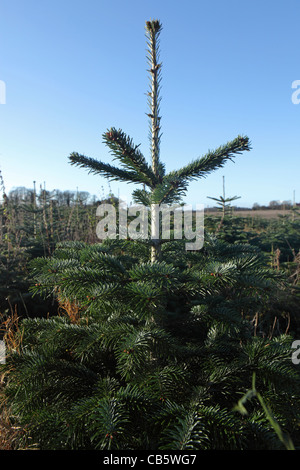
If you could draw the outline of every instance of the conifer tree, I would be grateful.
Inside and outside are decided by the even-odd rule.
[[[208,196],[208,198],[215,201],[219,207],[218,209],[221,211],[221,220],[220,224],[222,224],[227,214],[228,215],[231,211],[231,206],[230,204],[231,202],[240,198],[240,196],[225,197],[225,178],[223,175],[223,195],[218,198],[214,197]]]
[[[31,291],[47,298],[56,298],[60,307],[58,315],[47,318],[24,319],[15,342],[19,347],[9,351],[6,364],[2,366],[6,380],[2,403],[9,407],[17,423],[26,428],[25,442],[29,437],[41,449],[159,450],[282,449],[284,440],[280,440],[257,397],[262,397],[283,433],[289,434],[296,448],[300,443],[298,425],[300,413],[299,372],[290,359],[292,337],[285,335],[266,336],[253,325],[253,317],[276,301],[278,295],[288,289],[288,281],[282,273],[267,266],[263,255],[258,248],[245,244],[230,244],[207,234],[202,250],[187,252],[181,240],[168,241],[153,248],[147,243],[123,239],[107,239],[100,243],[90,244],[80,241],[71,241],[57,244],[53,256],[37,258],[31,262],[31,272],[34,282]],[[150,166],[129,138],[112,128],[105,136],[106,142],[123,165],[122,169],[78,155],[71,156],[73,162],[108,177],[146,185],[147,190],[136,190],[135,197],[150,206],[154,202],[172,202],[186,192],[189,179],[203,176],[222,165],[235,154],[248,149],[248,139],[239,137],[234,141],[177,171],[165,174],[158,153],[154,153],[154,168]],[[146,29],[155,52],[160,28],[159,22],[149,22]],[[248,402],[254,372],[256,379],[252,401]],[[158,133],[152,135],[155,148]]]
[[[159,40],[162,26],[159,20],[146,21],[146,26],[148,71],[150,75],[150,88],[147,94],[148,98],[150,127],[149,136],[152,165],[150,165],[139,149],[139,145],[134,145],[132,139],[119,129],[111,128],[103,134],[103,140],[112,153],[114,159],[122,163],[120,168],[74,152],[69,157],[72,164],[85,168],[90,172],[101,175],[111,180],[122,181],[143,185],[143,189],[136,189],[133,193],[134,200],[139,203],[151,208],[151,222],[155,232],[155,228],[159,223],[157,212],[153,209],[155,204],[169,204],[177,202],[185,195],[190,181],[205,177],[214,170],[222,167],[226,162],[242,152],[250,150],[249,140],[247,136],[238,136],[233,140],[223,145],[179,169],[166,173],[164,165],[160,157],[161,124],[160,107],[160,86],[162,65],[159,60]],[[161,243],[160,234],[157,239],[152,240],[151,257],[152,263],[160,259]]]

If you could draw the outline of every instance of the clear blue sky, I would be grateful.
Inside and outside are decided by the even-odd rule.
[[[0,0],[0,79],[6,83],[6,104],[0,104],[0,166],[7,191],[16,186],[33,187],[33,180],[49,189],[88,191],[98,196],[109,191],[108,182],[68,163],[68,155],[74,151],[109,162],[111,156],[102,141],[102,132],[113,126],[127,132],[149,159],[147,104],[148,75],[145,56],[146,46],[144,30],[145,20],[159,18],[164,26],[161,36],[162,84],[162,132],[161,157],[168,171],[177,168],[242,134],[249,135],[253,150],[236,157],[234,163],[228,162],[225,167],[192,184],[185,202],[210,204],[209,196],[219,196],[222,192],[222,177],[225,176],[227,196],[240,196],[239,205],[267,204],[272,200],[292,200],[295,190],[296,202],[300,202],[300,106],[292,103],[292,82],[300,79],[300,0],[217,0],[213,1],[177,0],[116,0],[112,2],[97,0]],[[128,196],[135,187],[124,184],[111,183],[113,193]]]

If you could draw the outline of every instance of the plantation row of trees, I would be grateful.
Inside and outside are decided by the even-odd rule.
[[[64,190],[64,191],[56,189],[52,191],[44,189],[40,185],[40,191],[38,192],[34,189],[29,189],[25,187],[18,187],[14,188],[8,193],[7,197],[10,202],[14,204],[30,203],[33,205],[41,206],[46,203],[50,202],[54,205],[64,206],[65,205],[69,206],[76,204],[96,203],[96,196],[91,196],[89,192],[85,191],[78,191]]]
[[[7,195],[4,194],[0,214],[1,243],[7,242],[14,246],[22,245],[22,240],[35,240],[41,242],[45,250],[50,253],[56,242],[69,239],[79,239],[93,237],[95,212],[94,209],[100,201],[85,191],[57,191],[51,192],[41,189],[38,195],[34,190],[21,187],[13,190]]]
[[[100,202],[114,202],[116,198],[111,194],[105,195],[99,200],[85,191],[61,191],[57,190],[50,192],[41,188],[39,194],[34,190],[21,187],[10,191],[7,196],[4,191],[0,208],[0,306],[3,311],[7,310],[12,311],[17,306],[19,313],[29,315],[32,308],[36,312],[32,297],[28,291],[31,279],[28,267],[30,261],[38,256],[50,256],[58,242],[80,240],[92,243],[99,241],[96,234],[96,209]]]
[[[289,200],[283,201],[273,200],[272,199],[267,206],[263,205],[261,205],[258,203],[254,203],[252,209],[255,210],[259,210],[257,209],[264,210],[273,209],[273,210],[277,209],[281,209],[285,210],[290,209],[294,207],[299,207],[300,205]]]
[[[3,205],[3,226],[1,252],[3,264],[18,260],[14,253],[27,258],[18,271],[6,264],[6,276],[11,275],[11,285],[5,287],[8,292],[20,292],[26,308],[21,317],[4,311],[3,336],[7,349],[6,364],[1,365],[2,436],[6,431],[7,439],[1,445],[7,448],[83,450],[254,450],[295,449],[300,448],[300,366],[292,361],[293,341],[299,337],[299,216],[278,219],[276,228],[270,226],[272,222],[233,218],[224,195],[220,200],[220,216],[206,217],[204,246],[201,250],[185,251],[185,240],[163,240],[157,230],[156,237],[144,240],[116,239],[95,240],[95,206],[91,204],[50,205],[50,201],[31,207],[32,201],[27,201],[19,215]],[[133,193],[134,200],[149,207],[154,226],[160,222],[151,208],[155,204],[180,202],[187,191],[189,182],[206,176],[240,154],[251,149],[248,136],[239,136],[180,169],[167,173],[160,156],[161,118],[159,114],[159,90],[161,66],[159,59],[159,39],[162,27],[158,19],[146,22],[150,81],[149,106],[151,165],[123,131],[111,127],[103,135],[104,141],[121,167],[113,166],[77,153],[70,154],[70,162],[108,179],[124,181],[140,186]],[[36,304],[38,315],[24,300],[25,294]],[[70,220],[70,229],[66,232],[59,224]],[[21,288],[18,283],[25,280]]]
[[[95,243],[99,241],[96,234],[96,228],[99,218],[95,216],[98,205],[102,202],[109,202],[116,205],[117,198],[111,193],[99,201],[87,196],[76,204],[68,205],[68,199],[60,199],[65,202],[58,205],[52,204],[52,199],[44,196],[44,191],[38,195],[36,206],[28,196],[33,192],[24,188],[18,188],[6,197],[0,206],[0,230],[2,294],[0,300],[2,308],[9,308],[8,299],[12,297],[11,302],[14,307],[16,301],[23,312],[24,299],[32,301],[31,296],[27,291],[31,281],[28,269],[28,261],[38,256],[46,256],[51,255],[57,243],[74,240]],[[300,245],[299,233],[300,225],[299,211],[295,210],[288,215],[268,220],[261,217],[241,217],[231,212],[231,198],[225,198],[223,203],[221,199],[213,198],[219,202],[218,215],[205,215],[205,233],[216,233],[220,239],[233,243],[238,241],[250,243],[263,251],[283,267],[297,266],[296,260]],[[69,193],[61,190],[61,194]],[[23,300],[19,300],[22,294]]]

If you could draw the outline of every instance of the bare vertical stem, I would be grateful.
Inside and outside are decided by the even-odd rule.
[[[159,91],[160,73],[161,65],[158,61],[159,55],[159,36],[162,28],[160,23],[158,20],[146,21],[146,34],[148,41],[148,52],[147,57],[150,68],[149,67],[150,79],[150,90],[148,94],[149,113],[148,115],[150,119],[150,134],[152,166],[152,170],[157,177],[159,177],[159,161],[160,139],[160,126],[159,105],[160,100],[159,95]],[[153,240],[153,245],[151,248],[151,262],[154,262],[160,258],[161,250],[161,246],[160,235],[157,239]],[[154,232],[159,234],[159,213],[151,209],[151,220]]]
[[[33,214],[34,236],[35,239],[36,237],[36,181],[33,181],[34,186],[33,195],[33,205],[34,209]]]

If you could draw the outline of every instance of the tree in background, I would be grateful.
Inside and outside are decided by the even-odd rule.
[[[209,199],[216,201],[220,211],[221,211],[221,218],[220,223],[217,229],[217,233],[220,230],[224,222],[226,216],[228,216],[232,211],[231,202],[240,198],[240,196],[226,197],[225,196],[225,178],[223,175],[223,195],[218,198],[208,196]]]

